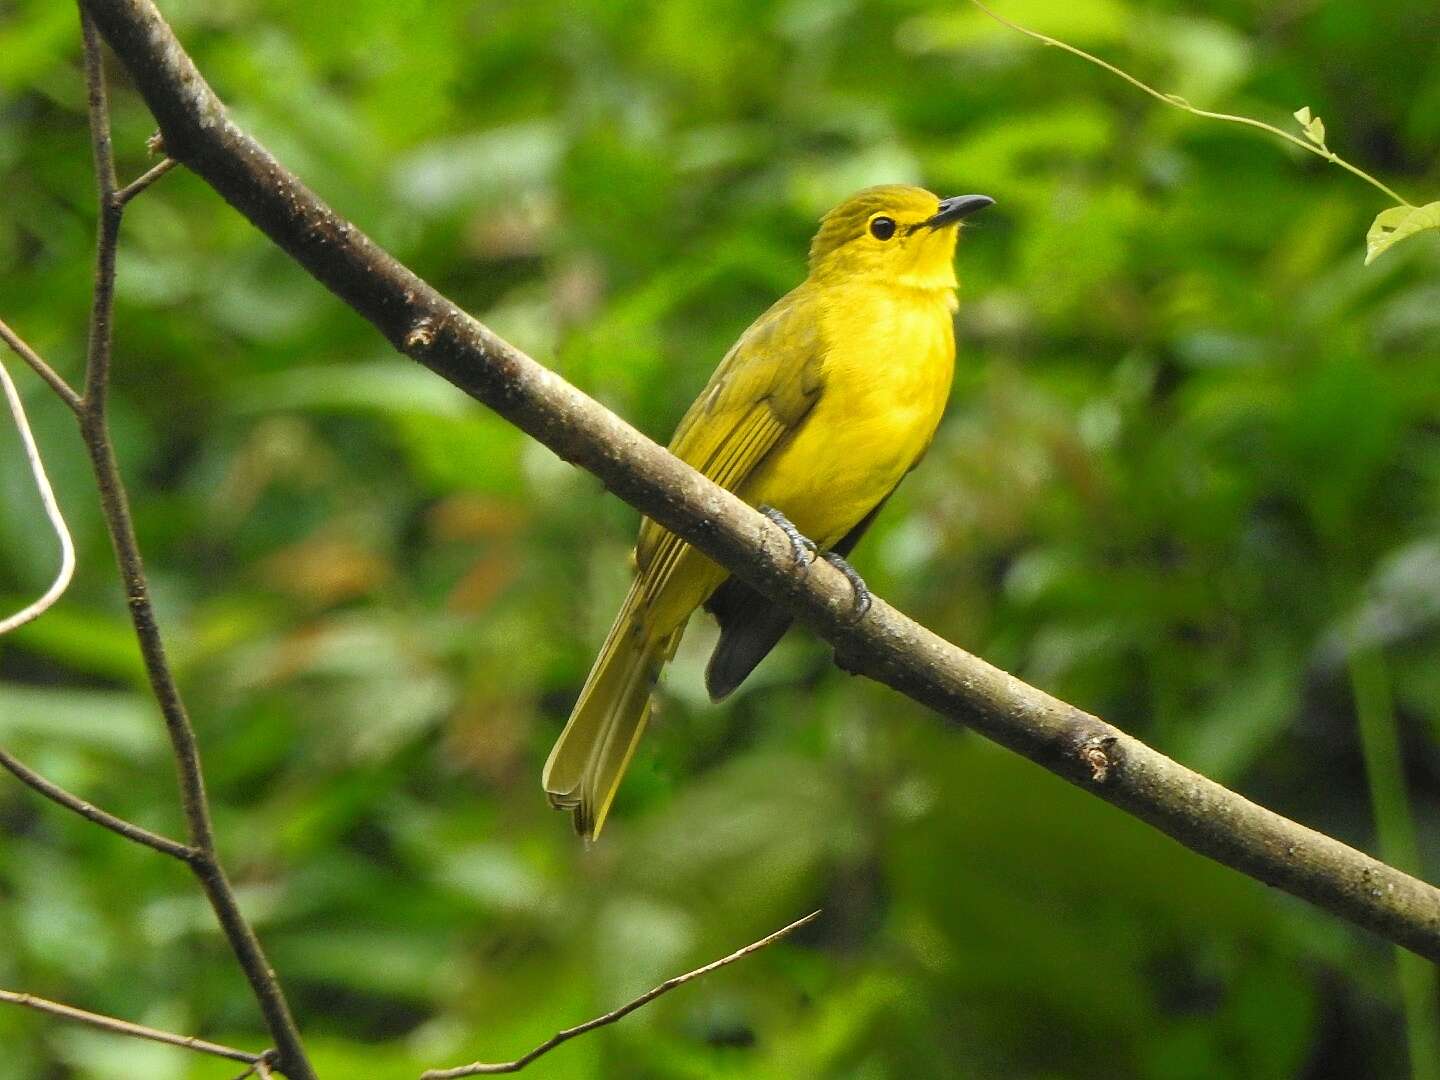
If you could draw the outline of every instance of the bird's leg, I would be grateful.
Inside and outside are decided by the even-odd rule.
[[[760,512],[783,531],[791,544],[794,563],[811,562],[817,553],[817,545],[801,533],[795,525],[780,511],[772,506],[765,505],[758,508]]]
[[[853,592],[852,620],[858,620],[864,616],[871,607],[872,599],[869,589],[861,576],[845,558],[836,552],[827,550],[818,556],[841,572],[850,584]]]

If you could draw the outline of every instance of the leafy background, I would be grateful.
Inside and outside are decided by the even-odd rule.
[[[1390,948],[1223,868],[892,694],[832,670],[823,647],[798,632],[725,707],[705,703],[699,673],[711,627],[694,625],[601,844],[584,851],[540,797],[537,774],[622,592],[634,512],[450,388],[401,358],[183,171],[140,198],[128,215],[121,259],[114,425],[166,633],[201,733],[223,851],[328,1076],[413,1077],[421,1067],[514,1056],[550,1033],[821,906],[825,917],[799,936],[532,1065],[535,1077],[1299,1077],[1408,1075],[1407,1038],[1423,1038],[1427,985],[1408,1035]],[[930,627],[1287,815],[1377,852],[1351,684],[1358,671],[1379,687],[1376,732],[1398,732],[1424,866],[1433,880],[1440,815],[1440,243],[1422,236],[1363,268],[1363,232],[1383,200],[1353,178],[1267,138],[1168,111],[1086,64],[1005,31],[957,0],[394,3],[166,0],[161,6],[237,117],[333,204],[491,326],[662,440],[738,331],[799,277],[815,218],[859,185],[905,180],[998,198],[962,242],[961,355],[953,401],[934,448],[857,555],[872,586]],[[1006,14],[1104,55],[1189,100],[1286,124],[1301,104],[1325,117],[1331,145],[1421,202],[1440,189],[1440,12],[1432,2],[1006,0]],[[254,1004],[185,871],[0,783],[0,984],[259,1049]],[[78,439],[61,407],[19,373],[80,551],[80,578],[60,608],[0,644],[0,739],[52,778],[149,827],[179,833],[172,769],[141,675]],[[47,0],[11,0],[0,20],[0,313],[67,372],[78,370],[94,217],[74,8]],[[228,1077],[234,1068],[11,1011],[0,1011],[0,1077]],[[49,580],[55,557],[11,431],[0,434],[0,599],[17,608]],[[121,73],[111,79],[122,176],[138,174],[152,122]]]

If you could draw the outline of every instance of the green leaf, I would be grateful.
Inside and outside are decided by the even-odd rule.
[[[1304,106],[1294,112],[1293,116],[1302,127],[1308,127],[1312,119],[1312,115],[1308,106]]]
[[[1364,264],[1368,265],[1398,242],[1428,230],[1440,229],[1440,200],[1423,206],[1401,206],[1391,207],[1379,213],[1374,220],[1367,234],[1367,252]]]

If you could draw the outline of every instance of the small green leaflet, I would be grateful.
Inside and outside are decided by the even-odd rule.
[[[1367,234],[1367,252],[1364,264],[1368,265],[1398,242],[1428,230],[1440,230],[1440,200],[1423,206],[1397,206],[1388,208],[1377,215]]]
[[[1402,205],[1391,207],[1377,214],[1367,234],[1367,251],[1365,262],[1367,266],[1396,243],[1427,230],[1440,230],[1440,200],[1423,206]],[[1314,146],[1325,152],[1331,161],[1339,161],[1325,144],[1326,133],[1323,122],[1307,105],[1293,112],[1294,118],[1301,126],[1304,135]],[[1374,179],[1366,176],[1373,183],[1381,187]]]
[[[1307,105],[1294,112],[1294,117],[1301,126],[1307,138],[1314,144],[1323,149],[1328,149],[1325,144],[1325,127],[1322,121],[1318,116],[1314,116]]]

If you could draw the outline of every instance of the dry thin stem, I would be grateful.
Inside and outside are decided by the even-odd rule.
[[[50,485],[18,392],[5,366],[0,362],[0,379],[46,512],[60,540],[62,565],[54,583],[44,596],[20,612],[0,622],[0,635],[42,615],[62,595],[72,578],[75,565],[74,544]],[[0,989],[0,1000],[119,1034],[249,1063],[251,1073],[264,1067],[265,1055],[256,1055],[194,1037],[180,1035],[97,1014],[28,994]],[[0,748],[0,765],[29,787],[82,817],[132,841],[190,864],[197,851],[111,814],[57,786]],[[122,198],[111,190],[107,197],[113,205],[114,223],[107,234],[102,228],[99,275],[109,277],[105,291],[97,289],[96,316],[92,321],[92,346],[96,324],[101,322],[107,335],[113,293],[114,239],[118,231],[119,207],[174,166],[171,161],[167,168],[156,167],[129,187]],[[95,405],[103,432],[103,393],[83,399],[10,328],[0,321],[0,337],[35,370],[84,422]],[[102,202],[107,199],[106,177],[114,178],[108,163],[108,129],[96,141],[97,174],[101,176]],[[104,107],[104,86],[97,81],[95,67],[86,63],[92,109]],[[86,26],[87,62],[95,55],[96,39],[92,27]],[[104,250],[108,234],[110,251]]]
[[[29,994],[0,989],[0,1002],[10,1003],[121,1035],[156,1042],[248,1064],[253,1072],[256,1065],[266,1059],[266,1054],[258,1055],[191,1036],[180,1035],[87,1011]]]
[[[125,205],[179,164],[175,159],[167,157],[129,184],[114,193],[114,202],[120,206]]]
[[[296,1080],[316,1080],[284,993],[255,933],[243,914],[217,854],[197,739],[162,643],[125,489],[108,429],[107,404],[112,352],[115,263],[120,223],[126,199],[117,188],[99,34],[82,4],[81,16],[92,149],[98,188],[99,218],[94,286],[83,397],[79,413],[81,433],[92,463],[103,511],[124,586],[128,606],[151,688],[165,722],[176,765],[190,851],[188,860],[254,993],[278,1052],[275,1069]],[[158,166],[143,177],[142,190],[165,172]]]
[[[0,338],[40,376],[72,411],[78,411],[81,404],[80,395],[14,331],[0,319]]]
[[[174,840],[141,827],[98,808],[48,780],[25,765],[0,747],[0,765],[38,793],[94,823],[135,842],[187,863],[196,856],[194,850]]]
[[[1242,125],[1262,130],[1279,137],[1344,169],[1375,187],[1403,207],[1411,207],[1410,203],[1378,179],[1337,155],[1326,146],[1309,141],[1268,123],[1245,116],[1212,111],[1196,107],[1178,95],[1161,92],[1114,65],[1082,49],[1019,24],[992,10],[979,0],[970,0],[971,4],[995,21],[1028,37],[1077,56],[1117,76],[1160,102],[1196,116]]]
[[[82,407],[82,428],[87,420],[95,429],[103,429],[105,422],[106,393],[112,348],[115,269],[119,230],[123,208],[115,199],[117,186],[102,54],[98,34],[92,21],[82,7],[81,16],[87,97],[93,160],[98,190],[98,220],[95,268]]]
[[[75,569],[75,550],[72,538],[56,499],[26,415],[22,399],[4,364],[0,361],[0,380],[20,437],[45,512],[59,540],[61,564],[56,577],[47,591],[39,598],[18,612],[0,621],[0,635],[37,618],[51,607],[68,588]]]
[[[421,1080],[456,1080],[463,1077],[517,1072],[535,1060],[567,1041],[600,1027],[614,1023],[666,993],[759,951],[776,942],[819,917],[821,911],[817,910],[760,939],[728,955],[684,974],[670,978],[622,1006],[586,1022],[561,1031],[519,1058],[504,1063],[475,1063],[448,1069],[428,1070],[422,1074]]]

